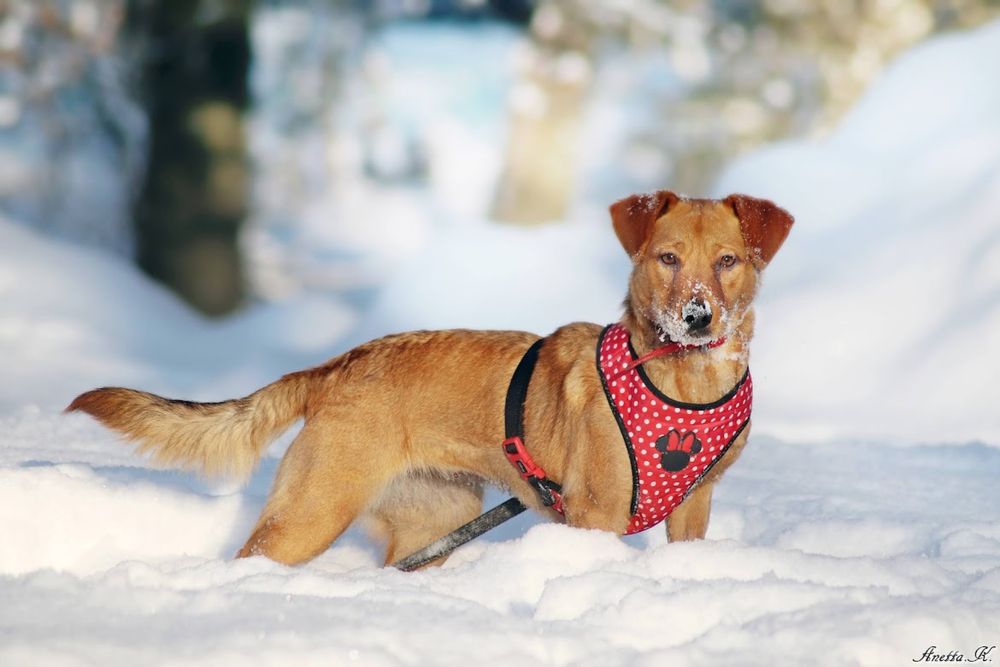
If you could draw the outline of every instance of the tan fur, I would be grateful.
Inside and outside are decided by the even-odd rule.
[[[79,410],[90,414],[135,442],[140,452],[149,454],[159,463],[191,470],[211,476],[222,475],[240,478],[249,476],[267,445],[304,413],[312,382],[319,375],[314,370],[290,374],[244,398],[216,403],[198,403],[168,399],[142,391],[115,387],[92,390],[77,397],[67,408],[67,412]]]
[[[387,545],[386,562],[395,561],[478,515],[484,481],[507,487],[525,503],[559,521],[560,517],[544,507],[502,454],[504,400],[511,373],[536,335],[521,332],[452,330],[401,334],[366,343],[317,368],[289,375],[243,399],[214,404],[173,401],[135,390],[108,388],[82,394],[67,409],[85,411],[134,440],[159,461],[207,472],[249,473],[270,439],[302,416],[306,423],[282,460],[262,516],[238,556],[261,554],[284,563],[299,563],[318,555],[353,522],[362,516]],[[727,336],[725,345],[653,359],[646,364],[647,375],[663,391],[679,401],[712,402],[733,387],[745,371],[754,322],[750,304],[756,292],[758,274],[786,236],[792,217],[769,202],[736,195],[724,201],[682,199],[664,191],[616,203],[611,209],[615,230],[634,263],[623,320],[640,355],[659,345],[658,321],[670,321],[693,295],[707,300],[718,314],[705,334],[705,342]],[[563,486],[568,524],[623,533],[628,524],[632,482],[630,462],[595,369],[595,348],[601,325],[577,323],[564,326],[546,338],[525,403],[525,442],[535,461]],[[666,522],[671,540],[703,538],[707,528],[713,486],[746,444],[747,428],[720,463]],[[720,268],[719,257],[728,252],[740,258],[734,267]],[[669,251],[681,258],[676,266],[666,266],[660,256]]]
[[[478,516],[482,510],[483,487],[482,480],[475,476],[464,474],[445,475],[432,471],[423,471],[400,476],[394,480],[371,508],[366,518],[369,529],[386,543],[385,562],[392,563],[413,553]]]

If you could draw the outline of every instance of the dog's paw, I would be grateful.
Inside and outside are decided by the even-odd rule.
[[[671,430],[665,436],[661,436],[656,442],[655,446],[662,454],[660,464],[663,469],[669,472],[679,472],[688,466],[691,461],[691,455],[701,453],[702,445],[695,433],[689,432],[683,435],[675,430]]]

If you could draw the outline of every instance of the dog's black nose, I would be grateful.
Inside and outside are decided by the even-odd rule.
[[[706,328],[711,322],[713,317],[711,306],[706,302],[700,299],[693,299],[685,305],[682,312],[684,322],[688,325],[689,331],[698,331]]]

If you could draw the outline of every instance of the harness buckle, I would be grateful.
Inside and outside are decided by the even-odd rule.
[[[521,436],[513,436],[503,441],[502,445],[505,456],[518,472],[522,479],[526,481],[536,490],[545,506],[550,507],[559,513],[563,513],[561,490],[561,486],[547,478],[546,474],[542,468],[536,464],[527,452]]]
[[[518,471],[522,479],[529,480],[532,476],[541,479],[546,479],[545,471],[535,464],[527,452],[522,439],[520,436],[513,436],[503,441],[503,449],[506,457],[510,462]]]

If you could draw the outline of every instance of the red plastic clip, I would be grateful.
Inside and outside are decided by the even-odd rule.
[[[522,439],[518,436],[514,436],[503,441],[503,449],[507,458],[518,471],[522,479],[528,480],[532,477],[539,479],[545,479],[546,475],[543,469],[536,465],[526,450]]]
[[[503,441],[502,445],[505,456],[518,471],[522,479],[530,483],[539,494],[544,505],[550,507],[561,514],[564,513],[559,485],[548,479],[543,469],[535,463],[526,450],[522,438],[518,436],[514,436]]]

